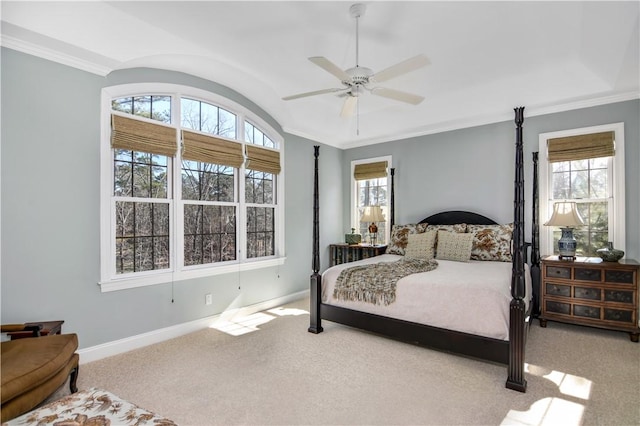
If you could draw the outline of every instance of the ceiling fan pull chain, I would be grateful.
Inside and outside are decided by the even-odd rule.
[[[359,136],[359,98],[357,98],[356,103],[356,107],[357,111],[356,116],[356,135]]]

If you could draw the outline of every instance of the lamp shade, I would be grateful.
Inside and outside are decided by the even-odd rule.
[[[360,220],[362,222],[384,222],[385,219],[380,206],[375,205],[373,206],[368,206],[364,207],[363,214]]]
[[[544,225],[548,226],[569,227],[584,226],[584,222],[577,210],[576,202],[564,202],[558,202],[554,204],[554,209],[551,218]]]

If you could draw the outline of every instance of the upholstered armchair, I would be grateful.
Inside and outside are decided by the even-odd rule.
[[[76,334],[57,334],[40,337],[40,327],[21,324],[1,325],[0,330],[3,333],[15,331],[29,331],[33,332],[33,337],[4,341],[1,344],[1,422],[7,421],[31,410],[43,402],[70,378],[70,389],[72,393],[77,392],[77,380],[79,356],[76,352],[78,345],[78,339]]]

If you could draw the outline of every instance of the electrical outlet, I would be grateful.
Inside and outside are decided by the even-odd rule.
[[[205,304],[207,305],[211,305],[212,303],[212,295],[213,294],[209,293],[205,295]]]

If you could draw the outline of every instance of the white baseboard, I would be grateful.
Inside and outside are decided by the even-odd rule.
[[[229,318],[235,315],[247,315],[266,310],[304,298],[309,296],[309,291],[304,291],[291,294],[244,307],[231,309],[219,314],[185,323],[172,326],[137,335],[114,341],[78,350],[80,357],[80,364],[84,364],[160,342],[174,338],[203,329],[210,327],[212,323],[221,318]]]

